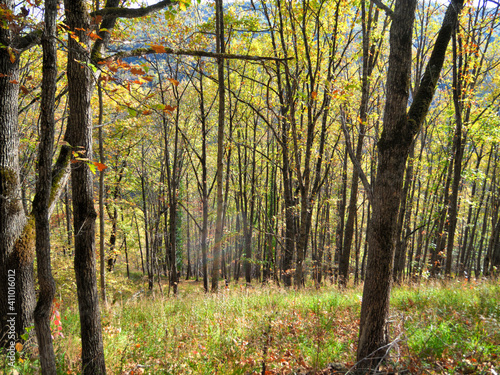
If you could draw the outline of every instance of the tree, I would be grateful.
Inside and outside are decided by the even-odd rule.
[[[99,304],[99,297],[96,276],[95,241],[95,227],[96,213],[93,200],[93,174],[85,160],[92,160],[93,156],[92,143],[92,116],[90,102],[94,85],[94,76],[90,64],[90,38],[86,30],[90,30],[90,17],[87,11],[87,5],[85,1],[73,1],[65,0],[66,23],[68,28],[68,64],[67,68],[69,105],[69,116],[65,141],[71,145],[74,156],[71,172],[74,221],[73,220],[75,254],[74,262],[80,317],[80,322],[82,346],[82,369],[84,374],[106,374],[104,357]]]
[[[96,214],[93,202],[93,175],[86,161],[92,160],[92,115],[90,102],[94,86],[95,77],[92,69],[94,61],[101,57],[101,49],[109,38],[109,32],[114,26],[118,17],[134,18],[143,16],[171,4],[171,1],[163,1],[145,8],[132,9],[116,8],[118,1],[108,0],[105,8],[95,12],[93,16],[102,15],[103,19],[99,29],[100,36],[90,52],[90,40],[91,20],[85,0],[71,1],[65,0],[65,8],[68,30],[68,64],[67,71],[68,79],[69,113],[68,126],[65,139],[71,146],[75,157],[73,167],[71,171],[75,238],[75,270],[80,316],[82,347],[82,368],[84,374],[105,374],[105,367],[96,276],[95,243],[95,226]]]
[[[360,162],[362,154],[367,122],[368,108],[370,93],[370,79],[379,55],[377,48],[378,41],[371,36],[378,20],[379,12],[377,8],[375,8],[371,2],[367,12],[365,1],[361,4],[362,10],[362,34],[363,38],[362,45],[363,60],[362,71],[361,88],[362,92],[358,118],[360,119],[358,138],[355,153],[355,159]],[[354,167],[352,175],[348,213],[339,264],[339,284],[345,286],[349,277],[349,264],[353,235],[354,223],[358,206],[358,189],[359,171]],[[384,31],[386,24],[384,23]]]
[[[399,210],[405,166],[411,145],[419,131],[426,116],[435,91],[450,39],[457,22],[458,15],[463,5],[462,1],[452,0],[447,10],[419,88],[413,99],[410,109],[407,111],[411,65],[412,33],[416,4],[416,0],[398,0],[392,13],[392,23],[390,33],[390,50],[387,80],[387,94],[382,134],[378,142],[378,157],[377,174],[373,188],[373,211],[368,241],[369,245],[368,260],[362,303],[357,357],[360,368],[374,368],[386,356],[388,339],[385,328],[387,313],[388,315],[397,218],[395,214]]]
[[[223,210],[224,206],[223,195],[223,164],[224,142],[225,97],[224,66],[224,58],[218,57],[217,61],[218,67],[219,103],[217,149],[217,173],[216,177],[217,185],[217,199],[216,222],[215,242],[213,252],[212,284],[211,289],[212,292],[217,292],[219,279],[220,258],[223,234]],[[217,53],[221,54],[225,53],[224,26],[223,13],[223,4],[222,0],[216,0],[216,25]]]
[[[40,356],[40,362],[43,374],[52,375],[56,374],[55,358],[50,327],[50,316],[56,288],[51,269],[51,252],[49,210],[52,181],[52,157],[53,151],[55,118],[54,120],[55,104],[55,97],[57,86],[57,63],[56,34],[57,0],[45,0],[45,30],[42,38],[43,56],[43,69],[40,126],[40,140],[38,166],[37,193],[34,202],[34,210],[36,233],[36,248],[38,279],[40,290],[38,302],[34,312],[35,326]]]
[[[15,322],[16,340],[22,341],[21,337],[33,323],[33,313],[35,302],[33,260],[35,255],[35,221],[33,213],[28,214],[23,210],[20,178],[18,112],[20,55],[40,42],[41,30],[35,30],[23,36],[19,35],[25,25],[25,13],[15,14],[15,1],[0,1],[6,27],[0,28],[0,42],[3,46],[0,50],[0,215],[0,279],[7,280],[9,274],[15,276],[15,301],[9,310],[7,287],[7,282],[0,283],[0,346],[5,346],[7,339],[7,323],[8,313],[14,313]],[[52,173],[52,184],[48,211],[50,215],[67,179],[69,149],[63,145]]]

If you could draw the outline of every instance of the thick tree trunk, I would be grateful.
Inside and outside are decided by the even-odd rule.
[[[21,341],[20,335],[25,334],[25,329],[33,324],[33,311],[35,304],[35,299],[33,267],[35,239],[34,219],[27,219],[22,203],[20,179],[18,126],[19,56],[11,47],[14,41],[15,36],[9,28],[1,27],[0,32],[0,42],[4,47],[0,49],[0,279],[0,347],[10,346],[15,341]],[[13,10],[14,1],[0,1],[0,6],[5,7],[6,11]],[[8,284],[9,277],[15,277],[15,286]],[[11,338],[9,327],[14,327],[15,338]],[[7,327],[7,321],[14,323]]]
[[[374,368],[385,355],[387,339],[385,328],[385,320],[388,313],[395,240],[395,233],[401,193],[406,160],[413,135],[408,131],[406,110],[408,99],[411,64],[411,49],[413,24],[416,4],[416,0],[398,0],[395,7],[390,35],[390,50],[387,80],[387,96],[384,117],[384,129],[378,143],[378,167],[373,192],[373,211],[370,231],[368,235],[369,248],[367,268],[363,294],[358,351],[358,360],[361,368]]]
[[[390,50],[387,80],[387,96],[384,114],[384,128],[378,144],[379,159],[373,193],[373,212],[368,239],[369,249],[367,270],[363,293],[361,312],[359,340],[357,356],[360,368],[374,368],[386,357],[388,339],[386,332],[385,321],[388,314],[397,219],[401,196],[405,166],[411,145],[425,118],[432,100],[443,64],[447,47],[463,4],[458,1],[452,1],[447,10],[431,56],[418,91],[408,112],[406,111],[409,93],[409,81],[411,69],[412,31],[415,12],[416,0],[396,0],[390,35]]]
[[[71,169],[75,241],[75,257],[74,262],[80,317],[82,348],[82,368],[83,374],[101,375],[106,373],[101,326],[98,289],[96,277],[95,240],[95,228],[96,212],[94,206],[93,175],[85,161],[76,160]],[[65,138],[80,158],[92,159],[92,119],[90,102],[94,81],[93,73],[90,67],[89,50],[82,46],[88,46],[90,41],[87,30],[90,30],[90,18],[87,12],[87,5],[85,1],[75,1],[65,0],[66,21],[69,29],[73,34],[68,37],[68,65],[67,70],[68,80],[69,110],[68,129]],[[76,36],[80,41],[78,43],[72,36]]]

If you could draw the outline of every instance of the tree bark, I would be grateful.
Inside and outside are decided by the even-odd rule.
[[[44,375],[56,375],[55,357],[50,326],[50,316],[56,288],[51,269],[51,251],[49,209],[52,181],[52,160],[55,120],[54,116],[55,108],[55,97],[57,86],[57,61],[56,34],[57,0],[45,0],[45,28],[42,42],[43,54],[41,111],[40,118],[40,139],[38,165],[38,176],[36,188],[36,195],[33,203],[35,220],[36,236],[36,249],[38,280],[40,292],[38,301],[34,313],[35,326],[39,350],[41,368]]]
[[[12,48],[15,44],[15,35],[10,28],[1,27],[0,32],[0,42],[4,47],[0,49],[0,278],[0,348],[11,343],[6,319],[15,319],[15,341],[21,341],[20,337],[33,322],[33,311],[35,304],[35,299],[33,267],[35,239],[34,220],[27,219],[22,203],[20,178],[18,120],[19,68],[19,55]],[[15,298],[14,305],[8,305],[8,276],[15,276]],[[7,12],[14,10],[14,1],[4,0],[0,4]]]
[[[217,162],[217,174],[216,178],[217,186],[217,198],[216,221],[216,226],[213,253],[212,282],[211,291],[215,293],[218,292],[220,261],[223,233],[223,210],[224,206],[223,193],[223,165],[224,143],[225,97],[224,68],[224,60],[220,56],[217,61],[218,65],[219,101],[218,113]],[[222,0],[216,0],[216,27],[217,49],[217,53],[224,53],[224,43],[223,3]]]
[[[103,348],[98,290],[96,276],[95,241],[95,228],[96,212],[94,206],[93,175],[85,161],[74,160],[71,171],[74,220],[75,246],[75,255],[74,262],[80,317],[82,348],[82,374],[102,375],[106,373]],[[92,150],[92,118],[90,101],[94,83],[94,78],[90,66],[89,49],[82,47],[91,44],[88,32],[90,28],[90,18],[87,12],[87,3],[82,0],[65,0],[66,22],[72,34],[68,36],[68,61],[67,72],[68,78],[69,112],[68,127],[65,139],[71,146],[80,158],[91,160],[93,155]],[[80,41],[74,40],[73,36],[77,37]]]
[[[373,212],[368,239],[369,243],[368,261],[361,312],[359,339],[357,357],[360,368],[375,368],[386,356],[388,339],[386,332],[385,321],[388,314],[395,241],[395,232],[402,188],[405,166],[412,142],[418,133],[429,109],[443,64],[447,47],[462,7],[462,2],[453,0],[448,7],[431,56],[418,91],[408,112],[407,111],[411,65],[412,33],[416,4],[416,0],[397,0],[394,10],[390,35],[390,50],[387,80],[387,95],[384,113],[384,128],[378,143],[378,151],[379,157],[373,195]]]

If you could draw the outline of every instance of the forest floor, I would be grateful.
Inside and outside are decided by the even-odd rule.
[[[333,368],[353,368],[355,358],[362,291],[360,285],[341,290],[334,286],[325,286],[317,290],[312,287],[297,291],[283,289],[273,285],[247,287],[233,283],[216,295],[203,293],[201,282],[181,281],[178,297],[168,296],[168,284],[163,284],[161,292],[157,283],[153,293],[149,292],[142,275],[134,274],[128,280],[120,269],[107,276],[108,306],[101,305],[101,312],[105,352],[108,374],[334,374]],[[496,281],[475,281],[453,280],[447,282],[427,281],[420,284],[398,286],[394,288],[391,300],[391,315],[388,328],[392,342],[389,356],[380,370],[387,373],[414,374],[500,374],[500,284]],[[52,321],[59,374],[79,374],[81,357],[79,318],[71,266],[69,261],[55,268],[58,291]],[[16,366],[18,374],[39,374],[36,345],[28,342],[18,354]],[[1,356],[0,371],[10,369]]]

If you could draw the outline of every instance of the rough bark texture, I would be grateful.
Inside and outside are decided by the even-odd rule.
[[[19,174],[20,169],[18,155],[19,140],[18,131],[19,54],[15,53],[11,46],[15,46],[15,35],[7,28],[0,28],[0,43],[9,47],[0,49],[0,279],[0,346],[4,346],[8,342],[6,322],[8,318],[15,318],[16,341],[33,322],[33,312],[35,297],[33,285],[34,231],[34,222],[28,223],[21,201],[21,188]],[[9,271],[15,273],[15,305],[8,305],[8,282]],[[14,1],[0,1],[0,5],[7,11],[12,10],[14,6]]]
[[[42,90],[40,124],[40,140],[38,164],[38,176],[36,188],[36,196],[33,204],[36,230],[36,250],[39,291],[39,298],[34,312],[35,326],[39,350],[39,354],[42,374],[56,374],[56,368],[55,357],[50,326],[50,316],[56,288],[51,269],[51,254],[49,208],[52,183],[52,158],[54,138],[54,127],[55,97],[57,85],[57,65],[56,32],[57,0],[45,0],[45,30],[42,38],[43,58]]]
[[[359,368],[373,368],[386,357],[388,339],[385,330],[385,321],[388,314],[395,240],[395,231],[402,190],[404,171],[411,144],[418,132],[427,114],[443,64],[448,44],[462,6],[462,2],[452,1],[446,13],[431,56],[417,93],[407,114],[406,109],[407,105],[411,62],[412,30],[415,12],[416,0],[397,0],[395,7],[390,36],[390,50],[387,80],[387,95],[384,113],[384,128],[378,143],[379,158],[373,196],[373,211],[368,240],[369,244],[368,261],[364,287],[357,358],[359,363]]]
[[[82,373],[91,375],[105,374],[105,367],[96,272],[95,245],[95,227],[96,213],[93,201],[93,176],[86,162],[74,160],[71,172],[74,219],[75,247],[75,256],[74,261],[80,317],[82,348]],[[92,159],[92,119],[90,102],[94,78],[89,65],[89,50],[82,47],[82,44],[88,46],[90,41],[87,32],[90,26],[90,18],[86,9],[86,2],[82,0],[75,1],[65,0],[66,22],[73,35],[78,37],[80,44],[73,37],[68,37],[68,65],[67,69],[69,92],[69,112],[68,127],[65,139],[72,147],[74,152],[78,153],[80,158]]]
[[[409,94],[409,83],[411,68],[411,49],[413,24],[416,4],[416,0],[400,0],[396,2],[390,34],[390,51],[387,81],[387,96],[384,114],[384,128],[378,144],[379,155],[377,173],[373,193],[373,213],[368,240],[369,244],[368,262],[363,294],[358,351],[358,360],[362,361],[361,367],[373,368],[384,355],[387,350],[378,350],[388,343],[385,331],[385,319],[388,313],[391,284],[391,275],[395,236],[394,231],[397,221],[396,211],[398,213],[405,164],[412,138],[411,134],[407,130],[406,108]]]

